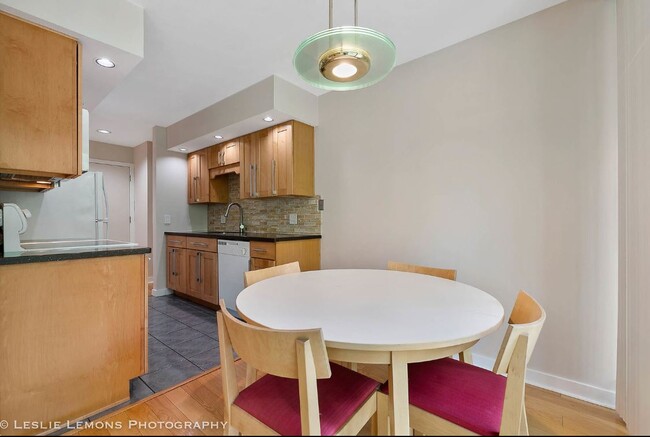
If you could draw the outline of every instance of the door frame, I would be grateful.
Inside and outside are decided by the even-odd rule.
[[[106,160],[90,158],[88,162],[93,163],[107,165],[122,167],[127,167],[129,170],[129,213],[130,217],[129,230],[129,242],[135,242],[135,199],[134,176],[134,164],[130,163]]]

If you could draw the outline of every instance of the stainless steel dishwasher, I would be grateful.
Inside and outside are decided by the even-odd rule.
[[[219,288],[219,298],[224,299],[228,310],[236,311],[236,299],[238,295],[244,288],[244,273],[249,270],[250,262],[250,243],[246,241],[222,240],[218,240],[218,266]]]

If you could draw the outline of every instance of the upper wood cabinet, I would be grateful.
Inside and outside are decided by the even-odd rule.
[[[59,177],[65,178],[81,175],[81,47],[76,40],[64,35],[27,22],[0,12],[0,174],[15,174],[45,178]]]
[[[238,138],[231,141],[215,145],[209,148],[208,149],[208,167],[209,169],[236,164],[240,162],[240,139]]]
[[[207,150],[203,149],[188,155],[188,203],[209,203],[209,180],[208,161]]]
[[[241,155],[241,171],[240,198],[249,198],[296,195],[297,196],[314,196],[314,132],[313,127],[296,121],[291,121],[274,127],[251,134],[249,140],[243,142],[243,146],[240,150]]]

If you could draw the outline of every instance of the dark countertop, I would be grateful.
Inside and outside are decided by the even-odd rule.
[[[318,234],[287,234],[265,233],[250,233],[240,234],[236,232],[227,232],[191,231],[170,231],[164,233],[167,235],[174,235],[196,237],[212,238],[226,240],[249,241],[260,241],[273,242],[297,240],[312,239],[318,239],[323,238]]]
[[[31,252],[24,252],[4,255],[0,251],[0,265],[7,265],[68,260],[132,255],[151,253],[151,248],[136,246],[134,247],[101,248],[65,249],[54,249],[45,251]]]

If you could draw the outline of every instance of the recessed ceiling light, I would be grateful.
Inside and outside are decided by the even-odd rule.
[[[97,132],[103,134],[110,134],[111,132],[111,131],[104,129],[97,129]]]
[[[106,68],[113,68],[115,67],[115,63],[111,60],[107,58],[98,58],[94,61],[99,65]]]
[[[187,151],[187,148],[180,148],[179,150],[183,152]]]
[[[220,135],[215,135],[214,138],[218,139],[222,139],[224,138]]]
[[[273,118],[269,116],[267,116],[262,119],[266,122],[272,122],[273,120]]]

